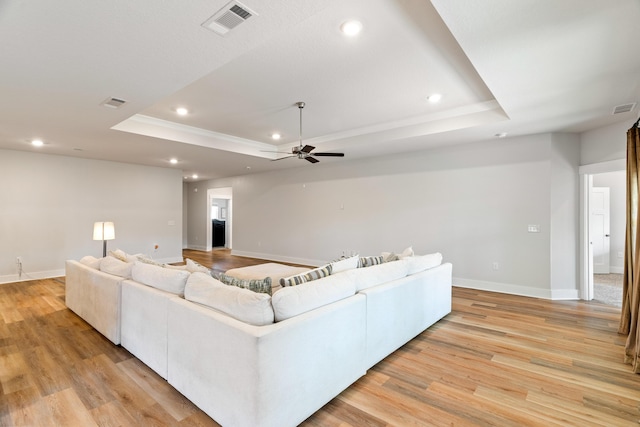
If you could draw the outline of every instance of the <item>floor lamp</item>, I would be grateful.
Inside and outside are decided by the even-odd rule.
[[[94,222],[93,240],[103,240],[103,257],[106,257],[107,253],[107,240],[111,240],[115,239],[115,230],[113,222]]]

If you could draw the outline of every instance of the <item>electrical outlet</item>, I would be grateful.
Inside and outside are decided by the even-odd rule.
[[[497,262],[493,262],[492,265],[492,269],[496,271],[499,270],[499,263]]]

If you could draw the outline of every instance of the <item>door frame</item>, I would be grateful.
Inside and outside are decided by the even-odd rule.
[[[603,198],[604,204],[602,211],[605,221],[603,221],[602,235],[600,237],[590,226],[590,231],[591,235],[589,240],[592,244],[594,250],[593,257],[594,261],[593,270],[594,274],[610,274],[611,245],[610,238],[611,233],[610,216],[611,212],[610,205],[610,187],[591,186],[590,203],[594,201],[591,197],[601,192]],[[592,243],[597,241],[602,238],[603,246],[603,252],[607,256],[602,256],[603,264],[599,265],[596,261],[597,257],[595,251],[596,246]],[[590,219],[594,219],[594,207],[590,206],[589,211]]]
[[[593,174],[621,171],[626,170],[626,159],[620,159],[611,161],[604,162],[586,165],[579,167],[580,183],[580,251],[579,255],[580,261],[580,273],[579,278],[580,282],[579,297],[584,300],[589,300],[593,299],[593,267],[592,246],[588,243],[590,242],[589,229],[589,215],[590,190],[593,185]]]
[[[212,250],[212,230],[211,211],[212,199],[224,199],[228,200],[226,227],[226,248],[231,249],[233,240],[232,230],[233,204],[233,187],[220,187],[218,188],[209,188],[207,191],[207,199],[206,216],[207,220],[206,225],[206,250],[208,251]]]

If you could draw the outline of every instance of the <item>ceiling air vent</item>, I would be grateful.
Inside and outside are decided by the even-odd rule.
[[[224,35],[248,19],[252,16],[257,16],[257,14],[244,5],[237,1],[232,1],[225,6],[202,24],[202,26],[217,33],[217,34]]]
[[[631,103],[627,104],[619,105],[615,107],[612,113],[613,115],[617,114],[626,113],[631,111],[635,108],[636,104],[637,103]]]
[[[115,98],[111,97],[113,98],[108,98],[101,103],[100,105],[111,108],[118,108],[125,104],[126,102],[127,101],[121,99]]]

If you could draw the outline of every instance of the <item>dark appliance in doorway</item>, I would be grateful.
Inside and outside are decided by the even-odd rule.
[[[212,247],[225,247],[226,242],[225,237],[225,221],[213,219],[212,222]]]

